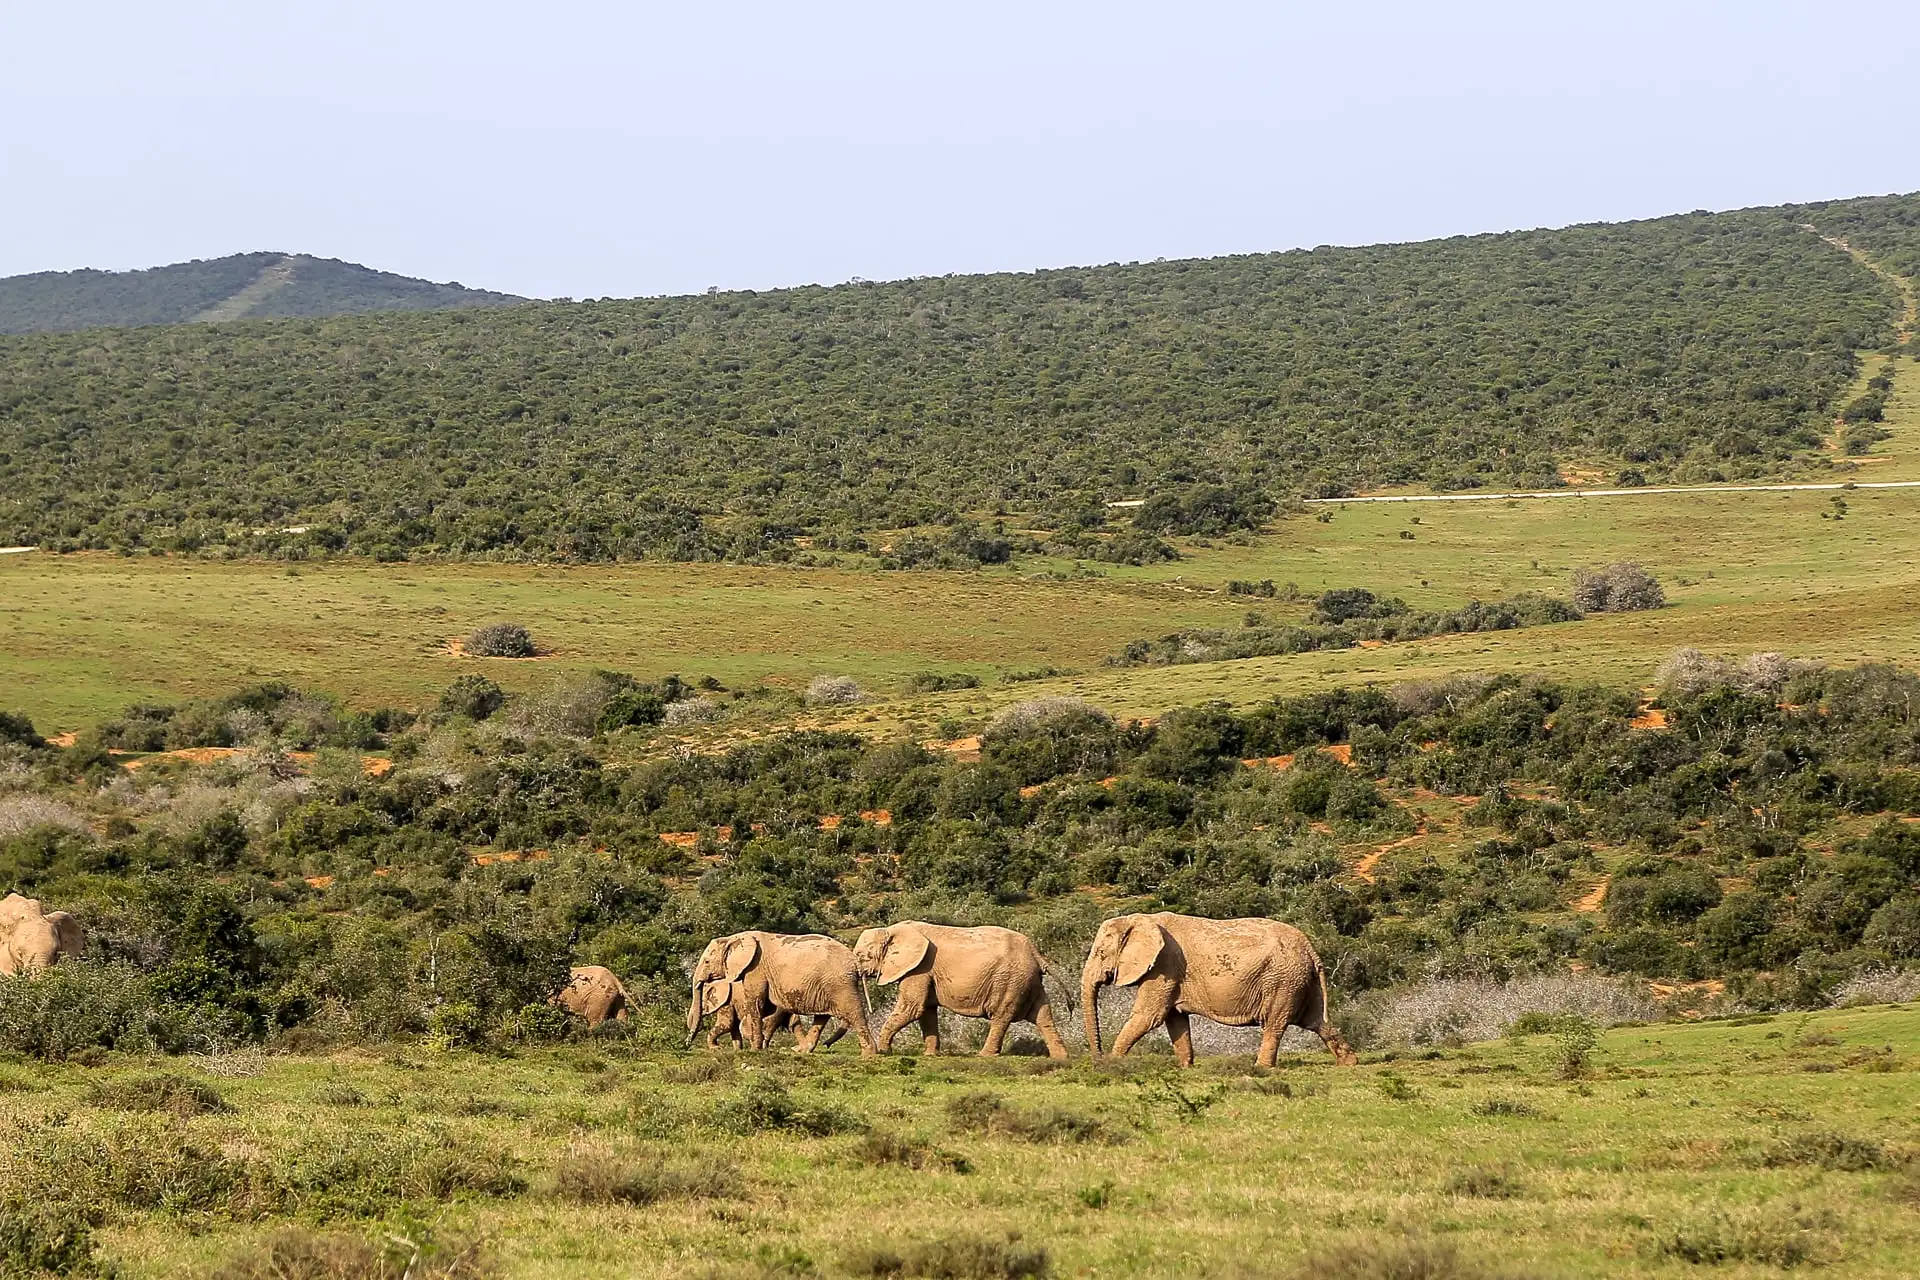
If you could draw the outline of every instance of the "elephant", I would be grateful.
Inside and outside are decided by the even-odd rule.
[[[862,978],[872,977],[882,984],[901,984],[895,1009],[877,1034],[878,1050],[886,1053],[897,1033],[916,1019],[924,1035],[923,1054],[937,1054],[939,1046],[938,1013],[943,1008],[964,1016],[988,1018],[989,1028],[981,1056],[997,1055],[1013,1022],[1032,1022],[1044,1038],[1051,1058],[1064,1059],[1068,1053],[1055,1024],[1044,985],[1042,959],[1030,939],[1019,933],[995,926],[960,928],[910,921],[863,931],[854,948],[855,965]]]
[[[765,1028],[768,1040],[774,1034],[788,1030],[794,1032],[796,1052],[811,1052],[814,1047],[829,1047],[845,1034],[845,1025],[836,1023],[830,1035],[823,1042],[819,1039],[823,1025],[831,1020],[825,1016],[816,1017],[811,1028],[800,1028],[793,1014],[783,1010],[774,1010],[767,1018]],[[745,999],[741,984],[737,984],[732,999],[715,1013],[705,1042],[709,1049],[718,1049],[722,1038],[730,1040],[733,1048],[741,1048],[743,1041],[742,1026],[742,1009]]]
[[[625,1021],[629,1018],[630,999],[622,983],[612,971],[602,966],[590,965],[571,968],[569,982],[552,999],[552,1003],[584,1018],[590,1028],[596,1028],[609,1019]]]
[[[1227,1026],[1261,1025],[1262,1035],[1257,1064],[1273,1067],[1283,1032],[1291,1024],[1317,1033],[1341,1065],[1352,1065],[1358,1059],[1328,1020],[1323,966],[1306,935],[1289,925],[1262,918],[1217,920],[1164,912],[1120,916],[1105,921],[1097,933],[1083,971],[1081,989],[1089,1048],[1097,1056],[1102,1050],[1096,1000],[1102,985],[1138,986],[1131,1014],[1114,1040],[1113,1056],[1123,1056],[1152,1028],[1165,1024],[1180,1066],[1193,1065],[1190,1015],[1197,1014]]]
[[[49,967],[64,957],[79,957],[85,953],[85,934],[72,916],[63,911],[45,912],[40,901],[10,892],[0,903],[0,975],[29,974]]]
[[[783,935],[762,931],[747,931],[711,940],[692,972],[692,995],[687,1022],[687,1042],[690,1046],[704,1017],[731,1007],[739,1033],[752,1048],[765,1049],[777,1015],[814,1015],[812,1032],[798,1036],[797,1051],[811,1052],[829,1018],[836,1018],[857,1035],[863,1057],[875,1056],[874,1042],[863,1010],[852,953],[844,944],[823,935]]]

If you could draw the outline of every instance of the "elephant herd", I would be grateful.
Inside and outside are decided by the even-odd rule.
[[[801,1053],[817,1047],[831,1022],[854,1032],[864,1057],[886,1052],[906,1024],[918,1022],[927,1054],[939,1052],[939,1011],[988,1020],[984,1055],[998,1054],[1013,1023],[1033,1024],[1053,1058],[1067,1057],[1045,988],[1043,958],[1025,935],[995,926],[960,928],[910,921],[864,931],[851,949],[831,937],[748,931],[712,940],[693,968],[686,1041],[691,1044],[707,1017],[714,1019],[707,1043],[716,1048],[720,1036],[763,1050],[774,1032],[791,1026]],[[1078,991],[1090,1050],[1104,1052],[1097,1005],[1101,987],[1135,987],[1132,1012],[1113,1041],[1114,1055],[1124,1055],[1149,1031],[1165,1026],[1181,1066],[1193,1064],[1190,1018],[1195,1014],[1225,1025],[1262,1027],[1258,1064],[1272,1066],[1285,1028],[1296,1025],[1319,1035],[1341,1064],[1352,1064],[1355,1055],[1328,1020],[1323,968],[1307,937],[1289,925],[1266,919],[1215,920],[1172,913],[1122,915],[1102,923],[1087,958]],[[894,1009],[877,1031],[870,1026],[866,981],[900,986]],[[570,986],[561,1003],[578,1009]],[[575,970],[575,984],[586,984],[588,970]]]
[[[723,1038],[762,1050],[775,1032],[791,1028],[800,1052],[809,1052],[851,1030],[864,1057],[885,1053],[908,1023],[918,1023],[927,1055],[939,1052],[941,1011],[988,1021],[983,1055],[999,1054],[1014,1023],[1032,1024],[1055,1059],[1068,1056],[1044,985],[1045,963],[1032,941],[1018,932],[993,926],[958,927],[911,921],[864,930],[852,948],[829,936],[747,931],[712,939],[693,968],[687,1044],[710,1017],[709,1048]],[[1189,1019],[1195,1014],[1228,1026],[1260,1026],[1259,1065],[1272,1066],[1287,1026],[1316,1032],[1341,1064],[1352,1064],[1355,1055],[1328,1020],[1323,967],[1308,938],[1290,925],[1262,918],[1217,920],[1163,912],[1123,915],[1103,921],[1092,943],[1078,988],[1089,1050],[1104,1052],[1098,1008],[1100,990],[1109,985],[1136,989],[1131,1012],[1111,1042],[1114,1055],[1125,1055],[1143,1036],[1164,1025],[1182,1067],[1194,1061]],[[85,939],[72,917],[14,892],[0,900],[0,975],[29,974],[84,951]],[[629,1015],[628,995],[616,976],[602,966],[576,967],[553,1002],[596,1025]],[[867,981],[899,986],[897,1002],[877,1031],[871,1025]]]

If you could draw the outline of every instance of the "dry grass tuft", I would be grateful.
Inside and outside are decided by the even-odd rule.
[[[656,1154],[588,1146],[570,1151],[554,1166],[553,1193],[558,1197],[583,1203],[647,1205],[670,1199],[720,1199],[737,1197],[745,1192],[738,1167],[717,1156],[674,1162]]]
[[[919,1140],[883,1131],[874,1131],[865,1135],[853,1149],[854,1158],[868,1165],[896,1165],[915,1170],[941,1171],[964,1174],[972,1171],[972,1164],[964,1154],[935,1147]]]
[[[965,1093],[950,1100],[947,1109],[949,1123],[957,1131],[1015,1138],[1032,1143],[1054,1145],[1095,1143],[1112,1145],[1125,1142],[1125,1136],[1097,1118],[1058,1108],[1025,1110],[1010,1106],[1001,1095],[986,1091]]]
[[[476,1240],[435,1241],[390,1234],[377,1243],[352,1235],[318,1233],[289,1228],[274,1235],[263,1246],[234,1258],[214,1273],[214,1280],[485,1280],[495,1274]]]
[[[1017,1236],[1000,1239],[975,1236],[955,1236],[898,1247],[884,1246],[860,1250],[845,1259],[844,1268],[851,1276],[883,1278],[924,1278],[928,1280],[1014,1280],[1051,1275],[1051,1261],[1046,1248],[1022,1244]]]
[[[179,1074],[162,1073],[141,1077],[109,1079],[95,1084],[90,1091],[88,1099],[91,1105],[108,1110],[143,1112],[161,1112],[181,1118],[227,1112],[233,1109],[211,1085]]]

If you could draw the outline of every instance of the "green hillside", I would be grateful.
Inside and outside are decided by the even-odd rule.
[[[1276,499],[1414,482],[1445,489],[1559,483],[1563,467],[1687,482],[1759,476],[1830,461],[1821,445],[1862,351],[1894,342],[1902,304],[1896,283],[1823,238],[1842,226],[1863,251],[1904,263],[1919,240],[1920,197],[1907,196],[1373,247],[689,297],[0,339],[0,541],[55,546],[569,559],[791,557],[798,534],[826,550],[860,547],[857,534],[1001,513],[1054,530],[1102,523],[1101,500],[1156,495],[1155,529],[1205,532],[1257,521]],[[1005,555],[964,528],[927,543],[965,561]]]
[[[267,251],[126,272],[91,270],[37,273],[0,279],[0,333],[27,333],[160,325],[260,317],[319,316],[395,310],[422,310],[505,305],[524,301],[516,296],[404,277],[337,260]]]

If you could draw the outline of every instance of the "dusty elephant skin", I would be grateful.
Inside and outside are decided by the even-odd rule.
[[[85,952],[85,937],[77,922],[65,911],[44,912],[41,901],[10,892],[0,903],[0,975],[26,974],[47,968],[63,957],[78,957]]]
[[[585,1019],[591,1029],[610,1019],[624,1021],[628,1019],[630,1001],[627,992],[616,975],[602,965],[572,967],[568,984],[553,997],[553,1003]]]
[[[1265,919],[1215,920],[1169,913],[1117,916],[1101,924],[1083,971],[1081,992],[1089,1047],[1096,1054],[1102,1052],[1096,1001],[1101,985],[1138,986],[1130,1016],[1114,1041],[1113,1054],[1121,1057],[1152,1029],[1165,1024],[1180,1065],[1193,1065],[1189,1015],[1197,1014],[1228,1026],[1262,1026],[1258,1065],[1273,1066],[1284,1030],[1292,1024],[1317,1033],[1343,1066],[1356,1061],[1351,1049],[1326,1019],[1325,973],[1306,935],[1289,925]]]
[[[825,935],[782,935],[756,930],[717,938],[710,942],[694,968],[686,1038],[691,1045],[704,1018],[728,1008],[747,1045],[764,1050],[778,1022],[811,1015],[814,1025],[806,1032],[796,1032],[798,1052],[814,1050],[829,1019],[837,1019],[856,1033],[864,1057],[877,1052],[862,1005],[852,950]]]
[[[880,1052],[888,1051],[895,1036],[910,1022],[918,1021],[924,1037],[923,1054],[939,1052],[938,1014],[942,1008],[963,1016],[988,1018],[990,1027],[981,1056],[997,1055],[1013,1022],[1032,1022],[1045,1040],[1050,1057],[1064,1059],[1068,1053],[1055,1025],[1044,984],[1041,957],[1029,939],[1020,933],[997,927],[960,928],[910,921],[863,931],[854,948],[855,964],[862,978],[870,977],[882,984],[900,983],[898,1003],[876,1038]]]

